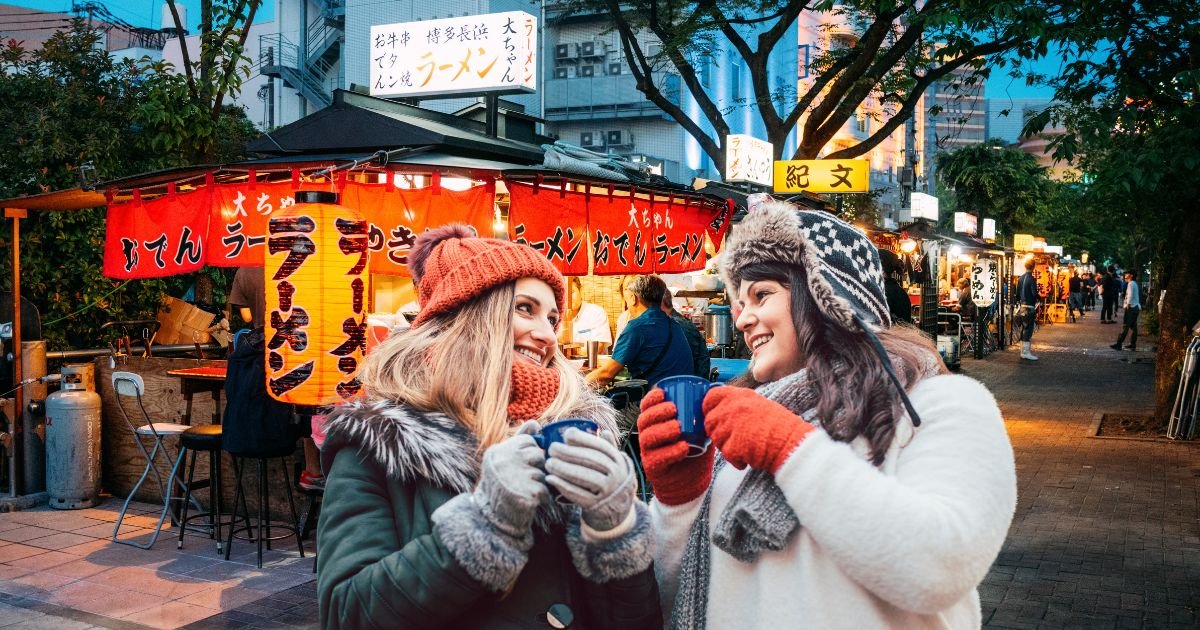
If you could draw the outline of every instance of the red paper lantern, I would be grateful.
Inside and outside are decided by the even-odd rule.
[[[272,397],[284,403],[319,406],[337,403],[356,396],[362,388],[356,376],[363,359],[366,338],[365,273],[368,260],[367,223],[358,212],[338,205],[335,192],[301,191],[295,194],[295,204],[271,213],[268,223],[267,251],[265,261],[267,390]]]

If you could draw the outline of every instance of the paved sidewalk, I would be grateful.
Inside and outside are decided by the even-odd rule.
[[[1149,414],[1153,406],[1153,340],[1142,336],[1139,352],[1110,350],[1121,326],[1100,324],[1096,312],[1090,312],[1078,322],[1041,327],[1032,338],[1038,362],[1019,361],[1017,347],[980,360],[964,359],[962,372],[986,382],[1000,402],[1015,450],[1019,489],[1017,512],[1004,549],[981,589],[985,626],[997,628],[1200,628],[1200,547],[1200,444],[1094,437],[1094,424],[1101,413]]]
[[[166,525],[152,549],[146,550],[113,543],[110,539],[122,500],[109,497],[97,508],[63,512],[45,507],[0,515],[0,629],[31,628],[50,630],[71,630],[87,628],[178,628],[198,621],[202,627],[239,628],[289,628],[313,624],[316,618],[313,557],[300,558],[293,541],[276,541],[264,554],[263,569],[256,568],[255,545],[235,539],[229,562],[217,554],[216,544],[205,535],[185,535],[183,549],[177,549],[177,530]],[[133,502],[121,528],[121,538],[146,543],[158,516],[153,505]]]

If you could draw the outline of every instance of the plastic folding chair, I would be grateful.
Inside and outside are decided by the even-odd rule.
[[[113,531],[112,542],[148,549],[155,543],[170,508],[173,486],[180,482],[177,478],[178,471],[187,451],[180,445],[178,454],[172,463],[169,450],[163,439],[169,436],[177,436],[189,429],[189,425],[152,421],[145,409],[142,398],[145,390],[144,381],[140,375],[128,372],[113,372],[112,384],[117,397],[117,402],[123,418],[131,430],[136,444],[146,458],[146,467],[125,501]],[[131,501],[152,471],[164,504],[150,541],[144,545],[131,540],[122,540],[118,538],[121,526]],[[145,424],[136,424],[127,411],[124,401],[125,397],[135,397]],[[170,468],[170,474],[166,484],[154,463],[161,454],[162,461]],[[153,437],[153,445],[149,452],[143,442],[143,437]]]

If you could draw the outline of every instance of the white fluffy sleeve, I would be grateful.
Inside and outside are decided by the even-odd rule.
[[[996,402],[986,387],[964,376],[936,376],[921,382],[911,393],[912,402],[923,422],[910,442],[890,451],[885,467],[893,472],[887,475],[854,452],[848,444],[836,442],[820,431],[812,435],[793,453],[775,476],[808,535],[847,575],[880,598],[900,608],[923,614],[938,612],[964,597],[982,581],[1002,546],[1016,507],[1016,482],[1013,452]]]

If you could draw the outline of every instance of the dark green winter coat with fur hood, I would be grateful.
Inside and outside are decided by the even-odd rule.
[[[328,420],[322,459],[328,477],[319,525],[318,586],[320,619],[324,628],[553,628],[547,615],[553,607],[557,619],[574,618],[569,628],[630,630],[661,627],[657,590],[651,566],[651,532],[646,507],[638,503],[635,529],[616,540],[593,544],[582,540],[577,509],[570,512],[544,505],[537,516],[532,547],[524,550],[519,542],[493,530],[469,496],[480,474],[474,436],[451,418],[438,414],[420,413],[384,400],[344,406]],[[595,418],[603,425],[612,424],[612,409],[599,398],[574,415]]]

